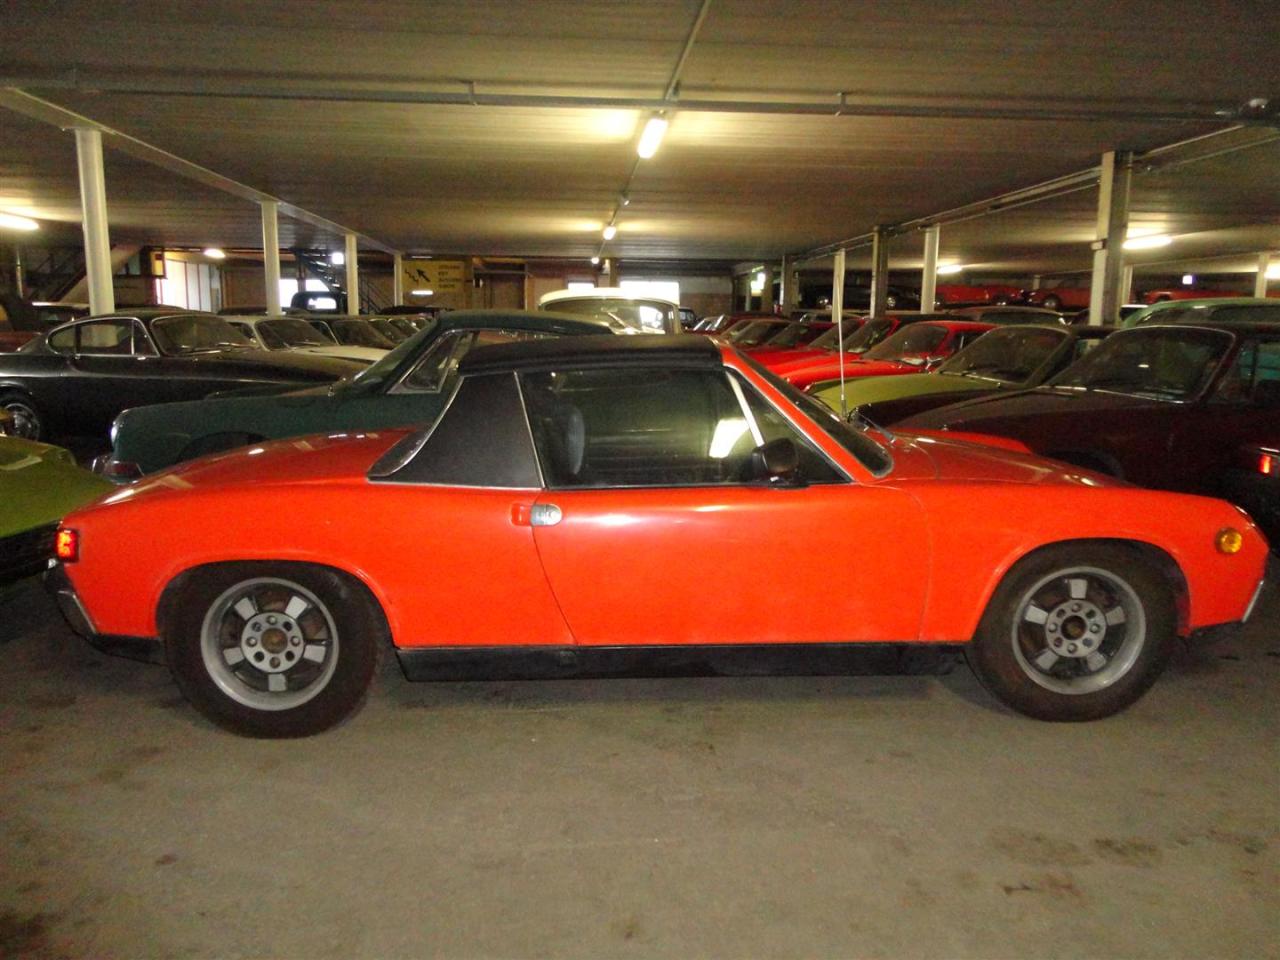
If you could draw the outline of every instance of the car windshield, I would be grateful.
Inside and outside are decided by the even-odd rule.
[[[297,318],[281,318],[261,321],[257,325],[257,329],[265,344],[270,348],[320,346],[332,346],[336,344],[334,340],[304,320]]]
[[[839,330],[835,324],[808,344],[813,348],[834,351],[839,348]],[[862,322],[861,318],[848,318],[843,323],[843,333],[846,350],[850,348],[859,334],[871,324]]]
[[[151,325],[151,331],[161,350],[168,355],[178,355],[229,348],[254,348],[253,342],[223,318],[211,315],[190,314],[168,316],[154,320]]]
[[[388,350],[392,349],[402,338],[393,341],[383,334],[365,319],[330,320],[330,326],[339,343],[350,346],[362,346]]]
[[[1188,400],[1198,395],[1211,380],[1218,365],[1231,344],[1231,336],[1225,332],[1195,328],[1149,327],[1124,331],[1108,338],[1053,380],[1051,386],[1058,389],[1103,390],[1135,396],[1167,400]]]
[[[677,308],[671,304],[660,300],[627,299],[615,297],[585,297],[557,300],[545,304],[542,309],[601,320],[610,324],[616,330],[638,333],[667,333],[679,328]]]
[[[392,320],[385,318],[367,318],[366,322],[385,338],[393,344],[399,344],[411,335],[397,325]]]
[[[847,422],[825,404],[815,398],[804,393],[747,355],[739,354],[745,363],[758,375],[787,398],[824,433],[846,450],[876,476],[881,476],[892,467],[892,459],[888,451],[869,436],[862,427]]]
[[[1070,336],[1066,331],[1047,327],[1038,329],[1012,328],[996,329],[982,336],[938,367],[938,373],[982,378],[1011,383],[1018,383],[1028,380],[1062,344]]]
[[[799,322],[794,322],[782,327],[780,331],[765,342],[771,348],[785,348],[809,343],[823,332],[822,328]]]
[[[864,352],[862,358],[868,360],[898,360],[905,357],[931,353],[937,350],[949,333],[946,327],[929,323],[920,323],[910,325],[897,331],[874,347]]]
[[[418,333],[402,342],[381,358],[354,376],[348,383],[362,391],[374,390],[389,380],[401,366],[406,357],[419,351],[424,340],[433,339],[436,321],[430,319]]]
[[[765,320],[740,324],[729,331],[724,339],[740,347],[749,347],[759,345],[781,330],[784,325],[778,322]]]

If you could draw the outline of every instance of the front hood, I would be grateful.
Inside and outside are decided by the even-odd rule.
[[[918,366],[893,360],[876,360],[860,359],[846,365],[846,377],[867,377],[895,375],[917,374],[922,369]]]
[[[994,483],[1065,484],[1098,487],[1125,486],[1122,481],[1040,457],[984,444],[933,436],[922,436],[898,432],[899,440],[927,454],[935,467],[938,480]]]
[[[1064,416],[1076,420],[1094,414],[1114,415],[1118,412],[1153,409],[1166,410],[1171,403],[1101,391],[1078,391],[1047,388],[1038,388],[1033,390],[977,398],[921,414],[904,422],[904,426],[928,430],[949,429],[982,432],[982,426],[997,421],[1004,424],[1035,420],[1047,416]]]
[[[852,409],[860,406],[927,394],[961,392],[990,389],[994,386],[991,382],[956,376],[919,372],[890,377],[863,378],[845,386],[845,394],[848,407]],[[838,384],[814,392],[815,397],[838,406],[840,390]]]
[[[353,361],[365,365],[373,363],[385,356],[390,351],[383,349],[369,347],[341,345],[319,346],[300,348],[298,352]]]

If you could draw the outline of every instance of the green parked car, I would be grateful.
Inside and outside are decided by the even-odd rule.
[[[1036,324],[999,327],[986,333],[940,365],[935,372],[881,377],[852,378],[845,383],[844,398],[846,412],[855,412],[878,425],[888,425],[927,410],[997,392],[1030,389],[1054,377],[1108,335],[1115,328],[1082,326],[1064,327]],[[807,391],[839,412],[842,405],[839,380],[813,384]]]
[[[62,448],[0,434],[0,585],[41,572],[53,554],[53,544],[57,523],[63,516],[114,489],[109,482],[77,466],[70,452]],[[0,418],[8,417],[0,410]]]
[[[118,416],[111,430],[113,452],[95,462],[95,469],[113,480],[127,481],[193,458],[267,440],[306,435],[421,425],[434,420],[451,391],[458,362],[473,347],[523,340],[573,335],[608,335],[614,332],[606,321],[542,311],[481,310],[449,312],[427,322],[424,328],[357,375],[331,384],[312,388],[228,393],[196,401],[158,404],[126,410]]]
[[[1120,325],[1125,328],[1155,323],[1248,322],[1280,322],[1280,298],[1229,297],[1161,301],[1146,307],[1124,318]]]

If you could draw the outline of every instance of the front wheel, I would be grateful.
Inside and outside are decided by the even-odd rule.
[[[1063,305],[1062,299],[1056,295],[1048,295],[1043,298],[1042,304],[1046,308],[1052,310],[1060,310]]]
[[[351,715],[362,702],[371,683],[385,626],[373,600],[363,591],[332,571],[298,564],[233,564],[192,572],[180,595],[164,637],[169,666],[183,694],[209,720],[240,735],[265,738],[303,737],[322,732]]]
[[[1146,692],[1167,664],[1176,630],[1176,611],[1173,593],[1165,578],[1137,553],[1106,545],[1065,545],[1044,550],[1015,566],[996,591],[967,653],[971,667],[990,692],[1013,709],[1041,720],[1080,721],[1103,718],[1127,708]]]
[[[39,441],[46,435],[44,419],[34,401],[23,393],[15,392],[0,393],[0,407],[11,416],[11,430],[15,436],[28,440]]]

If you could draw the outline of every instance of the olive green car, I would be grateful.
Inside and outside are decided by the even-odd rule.
[[[889,376],[852,378],[844,383],[844,412],[856,413],[880,425],[887,425],[928,410],[991,393],[1028,389],[1042,384],[1065,369],[1112,331],[1110,327],[1082,326],[1064,327],[1036,324],[1001,327],[989,331],[944,362],[935,372]],[[823,381],[809,387],[807,391],[837,411],[841,411],[841,387],[838,381]]]
[[[529,339],[575,335],[610,335],[615,331],[603,320],[541,311],[479,310],[447,312],[436,318],[381,359],[349,379],[314,388],[228,393],[195,401],[159,404],[125,410],[112,426],[112,454],[95,462],[95,469],[116,481],[127,481],[192,458],[269,440],[315,434],[416,426],[433,421],[453,389],[458,361],[473,347]]]
[[[0,585],[42,571],[53,554],[53,541],[57,523],[64,515],[114,489],[110,483],[77,466],[70,452],[62,448],[0,434]]]

